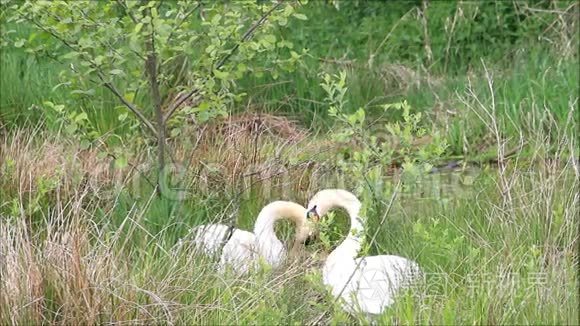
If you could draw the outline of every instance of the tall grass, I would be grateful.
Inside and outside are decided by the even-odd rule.
[[[307,248],[302,258],[274,272],[266,268],[248,277],[216,274],[215,259],[198,253],[187,240],[190,227],[205,222],[227,220],[229,212],[221,191],[216,189],[204,197],[199,194],[188,196],[185,201],[157,198],[153,189],[131,188],[129,181],[117,190],[111,188],[113,175],[93,179],[74,178],[96,169],[100,162],[85,151],[67,146],[51,150],[41,134],[10,132],[3,140],[2,165],[2,222],[0,237],[2,259],[0,317],[3,323],[197,323],[205,324],[366,322],[366,316],[347,316],[321,284],[319,247]],[[415,259],[422,267],[426,276],[425,282],[404,295],[377,320],[381,323],[578,324],[577,299],[579,172],[575,131],[571,123],[567,130],[557,130],[559,124],[545,117],[536,117],[551,130],[536,129],[534,134],[522,132],[535,150],[532,160],[506,159],[498,148],[498,169],[481,170],[467,186],[450,193],[416,191],[401,194],[385,225],[380,223],[386,204],[366,197],[369,230],[381,228],[369,254],[396,254]],[[260,205],[280,195],[255,191],[237,210],[242,227],[249,228]],[[315,189],[297,191],[291,197],[303,202]],[[47,147],[53,163],[42,162]],[[490,126],[498,122],[492,113],[485,123]],[[481,115],[491,107],[473,107]],[[440,189],[438,176],[430,186]],[[550,134],[558,134],[559,138],[547,142]],[[549,153],[554,144],[558,151]],[[86,179],[96,184],[88,187]]]
[[[327,116],[318,73],[346,70],[349,76],[348,108],[364,107],[371,121],[380,105],[405,99],[434,126],[447,134],[449,158],[490,163],[447,174],[432,174],[415,184],[405,184],[384,224],[381,220],[389,201],[379,196],[364,198],[370,235],[379,230],[368,254],[396,254],[416,260],[425,272],[425,281],[405,293],[375,321],[381,324],[578,324],[578,305],[580,170],[578,136],[578,108],[577,3],[554,2],[528,3],[431,3],[427,9],[416,3],[359,2],[344,2],[341,11],[321,2],[302,8],[311,20],[279,31],[277,38],[292,41],[297,49],[310,46],[310,55],[299,69],[275,80],[247,76],[239,85],[251,97],[243,110],[259,111],[205,124],[184,126],[182,134],[169,141],[177,168],[166,176],[169,195],[158,197],[155,191],[154,155],[145,142],[120,137],[130,126],[110,117],[118,104],[102,89],[93,96],[73,95],[57,76],[62,66],[44,55],[32,56],[17,48],[1,49],[0,89],[0,324],[153,323],[180,324],[312,324],[369,323],[367,316],[348,316],[322,285],[320,268],[325,257],[349,229],[344,214],[336,213],[329,243],[316,244],[278,270],[262,269],[247,277],[216,273],[216,257],[203,256],[189,242],[191,228],[202,223],[224,222],[250,231],[259,211],[268,202],[279,198],[304,204],[320,188],[342,186],[336,182],[337,162],[331,160],[340,149],[325,133],[335,125]],[[41,105],[46,100],[85,110],[98,133],[119,140],[112,152],[107,141],[95,141],[88,149],[62,131],[56,116]],[[276,229],[282,239],[291,239],[292,228],[284,223]],[[128,156],[127,167],[114,166],[117,153]],[[380,122],[400,119],[398,113],[382,116]],[[346,189],[361,183],[345,175]],[[386,185],[398,183],[397,173],[383,180]],[[28,35],[27,27],[17,26],[17,35]],[[431,34],[431,58],[424,37]],[[486,25],[495,38],[486,38]]]
[[[487,145],[485,127],[455,95],[471,88],[485,96],[484,70],[481,63],[485,62],[496,74],[498,115],[508,136],[517,137],[513,124],[521,124],[522,113],[541,108],[535,113],[548,114],[562,124],[565,120],[569,101],[574,99],[578,83],[578,5],[574,1],[521,3],[433,3],[425,7],[418,3],[362,2],[344,3],[339,11],[327,3],[315,2],[298,9],[310,17],[309,21],[299,22],[277,31],[277,38],[292,42],[296,50],[308,48],[310,53],[296,71],[281,75],[278,79],[248,75],[238,83],[239,89],[248,94],[248,105],[229,108],[233,113],[251,108],[255,111],[290,115],[299,119],[304,126],[324,131],[334,125],[327,115],[318,73],[345,70],[349,73],[350,84],[347,100],[353,110],[363,106],[370,116],[376,115],[381,105],[407,99],[415,111],[424,112],[428,118],[446,130],[450,155],[478,159],[482,152],[495,150]],[[67,68],[43,53],[27,54],[23,48],[2,47],[0,118],[7,126],[21,126],[24,121],[50,120],[52,112],[43,107],[42,102],[49,100],[86,111],[92,125],[101,135],[111,133],[123,134],[127,129],[126,123],[111,118],[119,103],[103,89],[97,88],[96,95],[69,94],[74,89],[59,79],[60,70]],[[31,30],[28,26],[10,26],[2,20],[4,30],[16,30],[13,39],[27,38]],[[391,121],[399,118],[397,113],[390,113],[385,117]]]

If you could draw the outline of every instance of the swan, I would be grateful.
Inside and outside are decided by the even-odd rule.
[[[361,244],[364,239],[364,222],[359,216],[361,203],[354,194],[342,189],[326,189],[318,192],[309,202],[307,216],[322,216],[335,207],[340,207],[346,210],[350,218],[351,227],[348,236],[337,248],[328,255],[322,270],[324,284],[330,286],[332,294],[337,299],[342,298],[344,310],[352,314],[360,312],[372,315],[379,315],[394,302],[394,298],[398,291],[410,285],[413,281],[417,280],[421,272],[416,262],[395,255],[382,255],[356,258],[361,248]]]
[[[295,248],[308,242],[316,234],[312,225],[316,221],[317,216],[308,215],[306,209],[301,205],[288,201],[273,201],[261,209],[254,226],[254,233],[230,227],[223,224],[214,224],[198,226],[194,230],[194,245],[202,250],[207,254],[217,255],[222,247],[218,268],[222,273],[230,265],[236,274],[245,274],[252,268],[257,266],[258,261],[261,257],[274,268],[278,267],[286,256],[286,250],[274,231],[274,223],[281,218],[287,218],[293,221],[296,226],[295,240],[293,246]]]

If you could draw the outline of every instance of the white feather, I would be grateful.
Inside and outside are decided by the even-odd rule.
[[[281,218],[288,218],[294,221],[297,227],[296,242],[303,242],[312,232],[306,218],[306,211],[304,207],[296,203],[285,201],[276,201],[267,205],[262,209],[255,222],[254,233],[238,229],[233,229],[230,239],[226,239],[229,232],[229,226],[222,224],[201,225],[195,228],[194,245],[205,253],[211,255],[216,255],[220,253],[219,268],[222,273],[229,265],[237,274],[245,274],[251,269],[257,267],[258,261],[261,257],[273,267],[277,267],[286,258],[286,250],[274,231],[274,223]]]
[[[379,314],[395,302],[396,295],[417,280],[421,273],[417,263],[402,257],[390,255],[384,255],[356,258],[360,250],[364,234],[364,222],[358,215],[362,204],[352,193],[341,189],[327,189],[319,192],[312,198],[308,205],[310,210],[315,206],[318,214],[322,216],[331,209],[337,207],[341,207],[348,211],[351,221],[351,227],[348,236],[334,251],[330,253],[323,267],[323,284],[330,286],[333,296],[341,298],[344,309],[350,313],[362,312],[368,314]]]

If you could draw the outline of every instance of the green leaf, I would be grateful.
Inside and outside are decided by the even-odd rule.
[[[268,34],[264,36],[264,40],[267,41],[267,42],[272,44],[276,42],[276,37],[272,34]]]
[[[135,27],[134,29],[134,33],[139,33],[141,30],[143,26],[143,23],[139,22]]]
[[[278,21],[279,26],[286,26],[288,21],[289,20],[285,17],[280,17]]]
[[[21,48],[24,44],[26,40],[22,39],[20,39],[14,43],[14,46],[17,48]]]
[[[125,73],[120,69],[114,69],[110,71],[110,74],[113,75],[119,75]]]
[[[238,71],[243,73],[243,72],[247,71],[247,67],[244,63],[240,63],[237,65],[237,69]]]
[[[209,109],[210,107],[210,106],[209,102],[205,101],[204,101],[200,103],[198,107],[199,111],[205,111]]]
[[[79,55],[79,53],[75,51],[71,51],[61,56],[62,59],[70,60],[72,59],[76,59]]]
[[[229,72],[225,71],[221,71],[216,69],[215,71],[214,69],[214,74],[216,77],[217,78],[223,80],[227,79],[229,76]]]
[[[127,158],[124,156],[120,155],[115,159],[115,163],[114,164],[115,168],[120,169],[121,169],[125,168],[128,164]]]
[[[97,158],[99,159],[103,159],[108,156],[108,153],[104,151],[101,151],[97,153]]]
[[[205,52],[209,54],[215,50],[215,46],[212,44],[210,44],[210,46],[209,44],[205,50]]]
[[[77,130],[77,125],[73,123],[70,124],[65,127],[66,134],[67,132],[70,135],[74,134]]]
[[[170,137],[173,138],[174,138],[180,135],[181,133],[181,129],[179,128],[175,128],[171,129],[170,133]]]
[[[288,4],[284,9],[284,15],[289,15],[293,13],[294,13],[294,7],[292,5]]]
[[[133,102],[135,96],[135,92],[128,92],[123,95],[124,99],[125,99],[130,102]]]
[[[222,17],[220,14],[216,14],[212,19],[211,23],[213,24],[211,25],[219,25],[220,21],[221,21]]]
[[[278,42],[277,46],[281,48],[285,47],[289,49],[292,49],[293,47],[293,43],[289,41],[283,40],[279,42]]]
[[[295,13],[293,16],[298,19],[301,20],[306,20],[308,19],[306,15],[298,13]]]
[[[84,112],[83,112],[79,114],[75,117],[74,121],[78,123],[79,122],[86,120],[88,120],[88,117],[86,113]]]
[[[103,64],[102,63],[105,59],[105,57],[101,55],[97,55],[99,56],[96,56],[94,60],[97,65]]]
[[[80,148],[83,150],[85,150],[89,148],[91,144],[87,139],[82,139],[80,144]]]

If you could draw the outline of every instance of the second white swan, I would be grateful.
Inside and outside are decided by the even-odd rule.
[[[402,257],[389,255],[384,255],[356,258],[361,248],[361,243],[364,237],[364,222],[359,216],[361,203],[352,193],[341,189],[326,189],[317,193],[310,201],[308,205],[309,210],[307,214],[322,216],[335,207],[342,207],[349,213],[351,226],[349,233],[345,240],[333,251],[328,256],[323,267],[323,283],[331,287],[333,296],[342,298],[345,310],[351,313],[360,312],[376,315],[381,313],[394,302],[395,295],[401,290],[415,281],[420,274],[420,270],[417,263]]]

